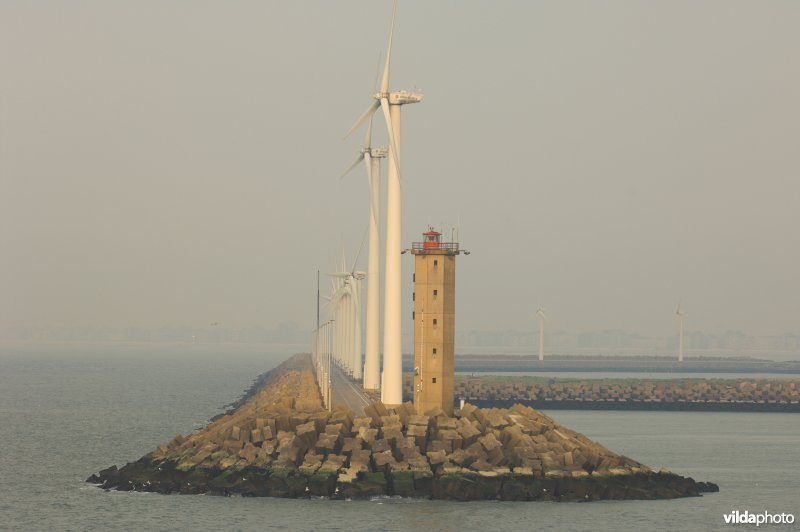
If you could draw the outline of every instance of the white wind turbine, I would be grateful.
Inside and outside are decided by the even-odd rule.
[[[333,323],[333,336],[332,343],[334,361],[349,373],[349,361],[346,355],[348,351],[347,345],[348,343],[347,335],[349,318],[348,313],[348,304],[351,291],[350,283],[348,279],[337,279],[333,282],[335,288],[327,305],[332,315]]]
[[[344,279],[340,287],[334,295],[332,299],[332,303],[335,307],[336,321],[338,323],[337,332],[337,359],[340,365],[348,374],[352,374],[351,346],[352,342],[351,334],[352,326],[352,311],[351,307],[352,297],[352,287],[350,279]]]
[[[684,314],[679,301],[676,311],[676,315],[678,319],[679,324],[679,328],[678,361],[683,363],[684,353]]]
[[[340,290],[332,297],[332,302],[342,309],[343,323],[342,335],[344,340],[342,350],[342,362],[354,379],[362,379],[362,373],[361,354],[362,350],[361,337],[361,281],[366,277],[365,273],[355,269],[361,251],[360,247],[350,271],[346,271],[346,265],[340,271],[328,274],[333,278],[341,279],[342,284]]]
[[[387,148],[372,148],[371,141],[372,121],[370,121],[362,148],[359,155],[351,166],[344,172],[343,177],[363,161],[365,166],[368,180],[370,196],[368,265],[366,273],[367,287],[365,357],[363,372],[363,388],[373,390],[380,388],[380,256],[380,237],[379,233],[380,211],[380,159],[387,156]]]
[[[331,282],[332,292],[330,298],[325,298],[327,302],[324,308],[329,309],[330,314],[330,318],[333,323],[331,333],[331,344],[332,358],[335,363],[341,366],[343,318],[342,313],[341,301],[345,289],[343,280],[338,278],[331,278]],[[335,263],[333,269],[338,269]]]
[[[401,253],[402,247],[401,224],[402,216],[401,205],[400,152],[401,142],[400,113],[402,105],[421,102],[423,96],[420,92],[398,91],[390,92],[389,84],[393,30],[397,4],[395,0],[393,7],[386,61],[381,82],[380,90],[372,96],[375,100],[348,131],[348,135],[373,115],[378,108],[382,109],[388,132],[389,142],[387,196],[386,247],[385,269],[383,374],[381,392],[383,402],[389,405],[398,405],[402,403],[402,347],[401,343],[402,325],[402,286]]]
[[[347,349],[346,345],[347,341],[345,333],[347,329],[347,323],[348,318],[345,303],[350,291],[349,284],[346,279],[338,276],[331,276],[332,293],[330,298],[326,298],[328,302],[325,307],[330,310],[333,322],[332,341],[332,357],[335,363],[341,367],[347,370],[344,354]],[[334,270],[339,270],[344,271],[346,268],[343,248],[341,261],[339,265],[334,262]]]
[[[538,357],[539,361],[544,361],[544,322],[547,318],[545,309],[540,306],[537,310],[537,315],[539,319],[539,352]]]

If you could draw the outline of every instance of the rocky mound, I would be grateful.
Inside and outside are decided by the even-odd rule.
[[[86,480],[107,489],[180,493],[239,494],[248,496],[360,498],[387,495],[464,500],[494,499],[513,500],[579,500],[672,498],[697,495],[718,489],[714,484],[698,482],[665,471],[655,472],[641,463],[615,453],[529,407],[515,405],[508,409],[483,409],[467,404],[452,418],[440,410],[417,414],[411,402],[390,410],[378,401],[367,407],[363,418],[346,409],[323,410],[308,355],[296,355],[274,370],[238,409],[217,419],[206,427],[185,437],[180,435],[137,461],[118,469],[115,465]]]

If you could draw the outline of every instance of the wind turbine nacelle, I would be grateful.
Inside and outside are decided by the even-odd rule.
[[[409,104],[418,103],[422,101],[424,95],[419,92],[397,91],[395,92],[391,92],[389,96],[389,100],[390,104],[397,105]]]
[[[376,148],[372,148],[370,149],[370,153],[371,157],[376,158],[384,158],[388,156],[388,148],[380,147]]]
[[[392,105],[400,105],[418,103],[422,101],[424,95],[420,92],[413,92],[401,90],[401,91],[390,92],[388,96],[389,103]],[[380,100],[385,95],[377,91],[373,96],[376,100]]]

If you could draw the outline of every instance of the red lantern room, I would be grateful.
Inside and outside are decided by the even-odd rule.
[[[441,233],[434,231],[433,227],[429,227],[429,231],[423,233],[424,238],[423,245],[423,249],[440,249],[440,241]]]

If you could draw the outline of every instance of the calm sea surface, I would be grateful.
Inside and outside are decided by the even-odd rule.
[[[725,530],[722,515],[733,510],[791,512],[800,519],[800,414],[657,412],[553,411],[553,418],[617,451],[650,465],[719,484],[722,492],[697,498],[668,501],[600,502],[585,504],[473,502],[469,503],[389,499],[353,502],[318,500],[255,499],[106,492],[84,483],[84,478],[110,465],[135,460],[178,433],[185,434],[203,425],[250,385],[254,378],[299,349],[289,346],[112,346],[76,346],[0,347],[0,529],[19,530],[219,530],[290,529],[294,530],[351,529],[388,530],[646,530],[650,529]],[[778,525],[766,528],[789,529]]]

